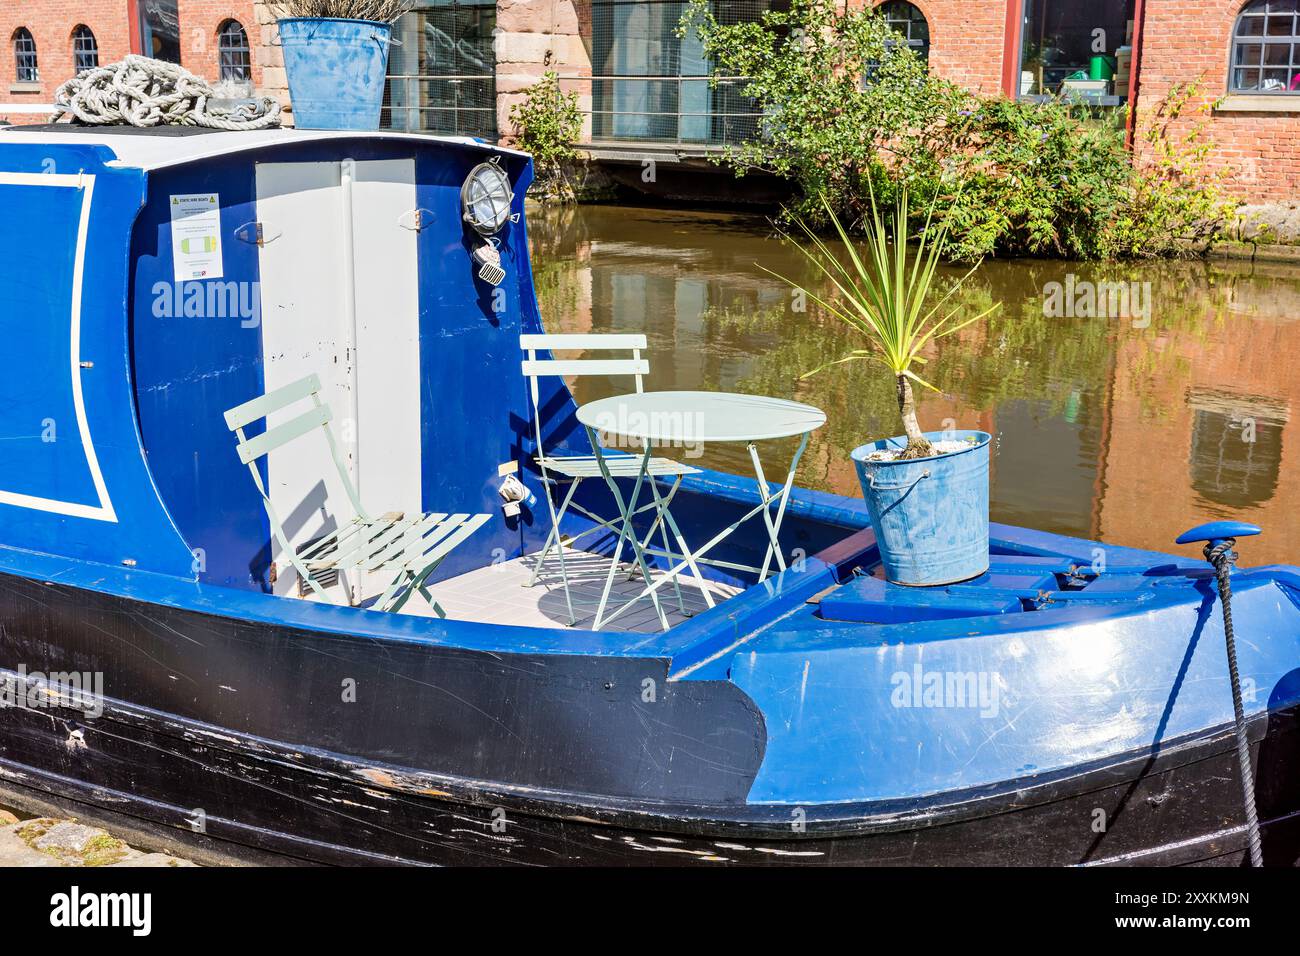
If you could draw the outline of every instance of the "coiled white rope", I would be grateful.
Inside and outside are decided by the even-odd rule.
[[[209,100],[219,97],[210,84],[177,64],[133,54],[116,63],[86,70],[61,85],[56,92],[53,122],[66,113],[87,125],[129,125],[137,127],[153,127],[163,125],[183,125],[225,130],[255,130],[279,125],[280,104],[272,98],[243,102],[231,108],[209,106]]]

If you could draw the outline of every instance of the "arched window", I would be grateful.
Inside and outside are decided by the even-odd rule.
[[[241,24],[232,18],[221,23],[218,33],[219,79],[245,82],[251,80],[250,50],[246,33]]]
[[[1272,93],[1300,93],[1300,9],[1295,0],[1252,0],[1241,11],[1237,19],[1232,42],[1230,88],[1231,92]]]
[[[93,33],[86,25],[79,25],[72,31],[72,45],[74,64],[74,70],[79,73],[85,70],[96,68],[99,64],[97,43]]]
[[[928,23],[920,9],[905,0],[891,0],[878,7],[888,25],[905,38],[907,43],[918,55],[923,60],[928,60],[930,40]]]
[[[16,81],[20,83],[34,83],[39,82],[39,76],[36,45],[33,37],[29,30],[24,27],[20,27],[13,33],[13,42],[16,70]]]

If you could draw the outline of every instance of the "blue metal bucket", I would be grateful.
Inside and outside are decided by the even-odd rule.
[[[341,130],[378,130],[392,33],[391,25],[372,21],[316,18],[279,19],[278,24],[295,125],[302,128]]]
[[[973,578],[987,571],[989,564],[989,434],[979,431],[927,432],[930,441],[948,440],[971,441],[969,449],[923,459],[900,461],[868,461],[871,452],[905,448],[906,438],[890,438],[858,446],[852,453],[888,580],[892,583],[917,586],[949,584]]]

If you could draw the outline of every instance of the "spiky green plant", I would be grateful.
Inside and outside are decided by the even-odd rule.
[[[832,294],[824,296],[793,279],[765,269],[823,307],[830,314],[867,337],[870,345],[804,374],[804,378],[841,363],[866,359],[880,362],[895,376],[898,408],[908,443],[900,458],[925,458],[936,453],[918,423],[911,382],[938,391],[913,371],[913,366],[926,363],[921,353],[928,343],[952,334],[992,313],[997,304],[975,315],[963,317],[961,305],[951,306],[949,301],[978,266],[978,262],[940,295],[934,285],[947,235],[947,225],[934,219],[935,205],[932,201],[919,231],[911,231],[909,202],[906,189],[900,190],[888,225],[870,192],[870,217],[865,223],[865,253],[861,255],[825,195],[820,201],[847,253],[848,266],[805,219],[794,220],[805,241],[786,235],[814,267],[814,274],[828,281]]]
[[[268,6],[278,19],[293,18],[319,18],[359,20],[392,24],[413,7],[413,0],[281,0]]]

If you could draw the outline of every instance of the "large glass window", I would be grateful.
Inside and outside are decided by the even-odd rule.
[[[724,79],[714,87],[709,83],[710,67],[695,36],[679,37],[676,32],[686,5],[678,0],[592,0],[593,139],[707,143],[737,143],[756,134],[760,112],[752,100],[740,93],[743,79]],[[724,24],[756,20],[770,6],[769,0],[713,0],[714,14]]]
[[[1086,4],[1073,0],[1025,0],[1022,31],[1020,93],[1022,97],[1045,96],[1063,96],[1099,105],[1116,106],[1127,100],[1131,64],[1134,0],[1090,0]]]
[[[39,75],[36,44],[30,31],[24,27],[19,27],[14,33],[12,38],[15,60],[15,78],[18,83],[34,83],[39,82]]]
[[[1242,9],[1235,26],[1232,49],[1230,88],[1233,92],[1270,93],[1300,93],[1300,0],[1253,0]]]
[[[476,136],[491,140],[497,139],[495,64],[493,35],[496,25],[496,8],[493,0],[420,0],[416,8],[401,17],[394,28],[401,45],[392,46],[382,120],[383,127],[407,131],[427,131]]]
[[[905,0],[891,0],[880,6],[879,10],[885,18],[887,23],[906,39],[907,44],[924,60],[928,60],[929,44],[930,44],[929,27],[924,15],[915,5]]]
[[[140,33],[144,55],[176,63],[181,62],[179,17],[177,0],[139,0],[138,6],[140,23]]]
[[[74,64],[74,69],[77,73],[98,67],[98,56],[97,43],[93,33],[86,25],[79,25],[72,31],[72,44]]]

